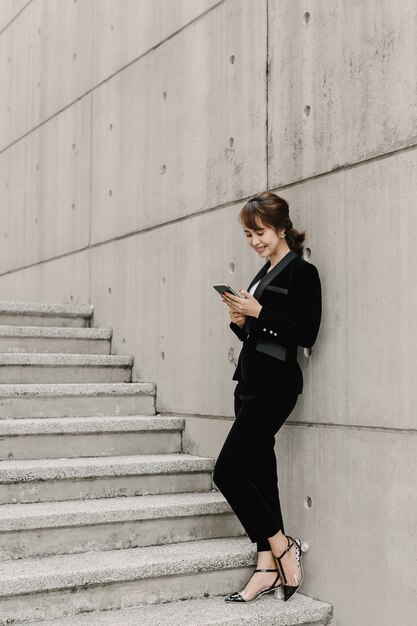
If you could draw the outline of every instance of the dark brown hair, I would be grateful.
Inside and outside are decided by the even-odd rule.
[[[286,241],[290,249],[301,255],[303,251],[303,243],[305,239],[305,231],[299,232],[293,228],[292,222],[289,216],[289,206],[286,200],[270,191],[265,191],[249,198],[241,210],[239,216],[239,220],[243,226],[252,230],[258,230],[261,224],[268,226],[277,231],[279,229],[285,229],[285,235]]]

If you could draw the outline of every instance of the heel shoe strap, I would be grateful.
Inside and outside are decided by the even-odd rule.
[[[254,572],[254,573],[259,572],[278,572],[280,571],[276,568],[274,569],[256,569]]]
[[[288,546],[286,548],[282,553],[280,556],[275,556],[276,561],[277,560],[279,568],[280,568],[280,572],[282,575],[283,582],[286,583],[287,581],[284,570],[281,564],[281,560],[285,555],[293,546],[296,542],[292,539],[293,543],[290,542],[290,538],[286,537],[288,542]]]

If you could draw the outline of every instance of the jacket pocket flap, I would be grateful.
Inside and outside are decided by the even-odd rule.
[[[285,361],[287,349],[280,345],[264,339],[259,339],[256,346],[256,350],[267,355],[280,360]]]
[[[288,289],[274,286],[272,286],[271,285],[266,287],[266,291],[270,291],[286,295],[288,294]]]

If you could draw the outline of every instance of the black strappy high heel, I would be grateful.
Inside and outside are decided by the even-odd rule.
[[[284,596],[284,601],[288,601],[300,587],[303,580],[303,570],[301,562],[301,556],[303,552],[307,552],[309,545],[303,542],[299,539],[295,539],[287,536],[288,546],[279,557],[273,555],[276,560],[281,577]],[[284,570],[280,561],[295,544],[296,557],[298,566],[300,573],[300,579],[298,585],[294,586],[286,584],[287,580]]]
[[[250,603],[256,601],[260,597],[265,594],[269,593],[282,587],[282,584],[276,585],[276,583],[280,577],[280,569],[256,569],[253,573],[262,572],[278,572],[277,576],[274,582],[270,587],[263,589],[255,595],[255,597],[250,600],[245,600],[239,591],[231,594],[225,598],[225,602],[246,603]]]

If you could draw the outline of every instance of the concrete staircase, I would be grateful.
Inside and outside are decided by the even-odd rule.
[[[56,626],[127,625],[156,626],[176,622],[181,625],[236,624],[275,624],[280,625],[327,624],[331,617],[331,606],[297,593],[289,604],[268,596],[251,605],[227,606],[222,596],[242,587],[253,569],[255,551],[221,494],[213,490],[211,475],[214,460],[182,453],[183,419],[155,415],[155,384],[131,382],[133,357],[110,354],[112,330],[90,328],[93,310],[88,306],[0,302],[0,625],[26,623]]]

